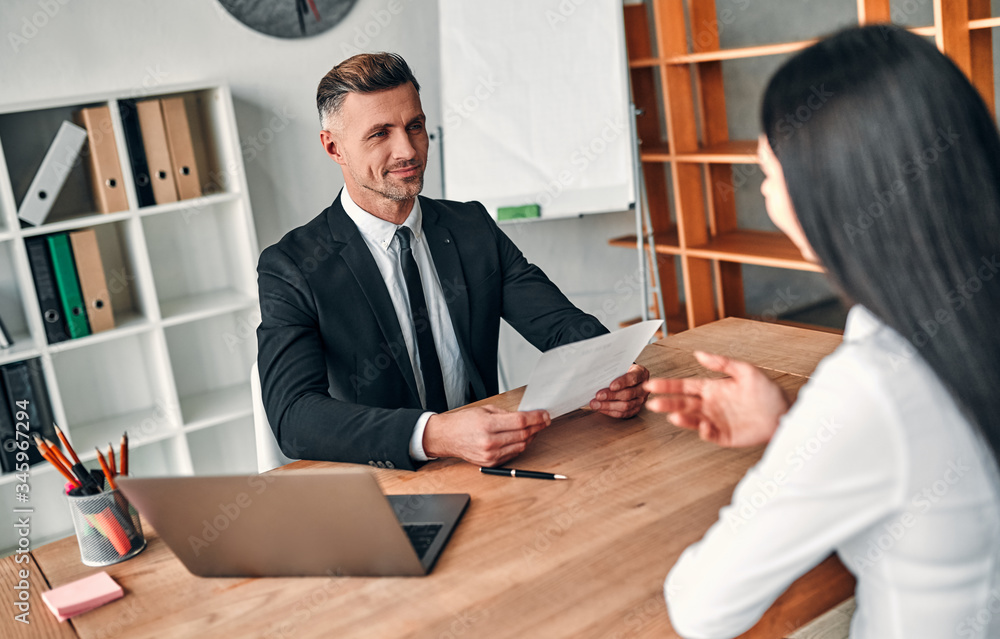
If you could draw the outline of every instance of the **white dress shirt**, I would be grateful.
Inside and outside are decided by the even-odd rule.
[[[402,226],[408,227],[413,233],[412,252],[419,271],[429,315],[436,350],[440,361],[448,406],[453,408],[467,404],[468,378],[442,288],[422,228],[422,215],[419,199],[415,197],[413,207]],[[426,395],[408,296],[400,263],[400,245],[395,236],[398,226],[364,211],[353,201],[345,187],[341,191],[341,202],[345,211],[357,226],[374,258],[384,280],[394,307],[415,376],[418,393],[422,405],[426,408]],[[427,421],[434,412],[426,412],[418,419],[411,438],[409,450],[411,457],[418,461],[428,461],[422,443]]]
[[[994,457],[934,374],[908,342],[859,305],[850,310],[842,346],[822,362],[778,427],[761,461],[740,481],[729,504],[702,540],[686,549],[666,579],[665,593],[673,626],[685,638],[729,638],[749,629],[788,585],[834,551],[857,577],[856,609],[851,626],[851,639],[1000,638],[1000,489]]]

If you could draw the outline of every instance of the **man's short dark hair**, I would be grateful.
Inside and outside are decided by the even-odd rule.
[[[359,54],[351,57],[337,65],[326,74],[319,83],[316,96],[321,126],[326,127],[329,116],[338,114],[348,93],[371,93],[394,88],[411,82],[418,93],[420,87],[404,59],[396,53],[379,52]]]

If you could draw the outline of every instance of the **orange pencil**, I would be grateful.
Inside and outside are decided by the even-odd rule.
[[[72,473],[72,466],[73,466],[65,456],[51,441],[41,438],[48,450],[48,453],[54,457],[68,470]]]
[[[73,448],[69,443],[67,438],[57,424],[53,424],[56,433],[60,441],[66,449],[75,464],[81,464],[80,460]]]
[[[128,474],[128,438],[127,432],[122,435],[120,446],[119,464],[120,470],[120,474],[127,476]]]
[[[113,446],[109,442],[108,455],[109,469],[110,469],[112,477],[117,476],[118,472],[116,467],[116,463]]]
[[[118,490],[112,474],[104,457],[99,448],[95,448],[98,461],[107,479],[109,485],[112,490]]]
[[[36,435],[35,437],[35,444],[43,458],[51,464],[71,483],[77,488],[81,486],[80,482],[65,468],[62,465],[51,453],[49,449],[40,440]]]

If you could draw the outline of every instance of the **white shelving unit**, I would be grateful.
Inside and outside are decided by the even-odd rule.
[[[130,473],[136,476],[252,472],[256,470],[249,374],[256,352],[255,328],[259,320],[255,269],[258,251],[230,91],[224,86],[178,86],[143,97],[183,96],[188,106],[192,136],[199,153],[203,197],[139,208],[116,101],[139,97],[128,93],[83,96],[75,99],[0,106],[0,314],[16,344],[0,352],[0,364],[40,357],[55,417],[86,465],[96,467],[95,447],[118,442],[123,432],[130,434]],[[114,329],[85,337],[48,345],[24,243],[26,237],[82,228],[95,228],[117,323]],[[45,225],[21,228],[16,209],[62,120],[71,120],[78,108],[109,104],[129,205],[127,212],[97,214],[84,160],[73,167]],[[31,467],[32,543],[37,544],[72,532],[72,524],[61,491],[63,480],[47,462]],[[0,510],[8,514],[16,506],[13,474],[0,475]],[[9,553],[16,543],[16,530],[0,529],[0,555]]]

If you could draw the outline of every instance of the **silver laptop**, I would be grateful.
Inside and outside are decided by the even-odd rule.
[[[421,576],[429,573],[471,500],[468,494],[383,495],[371,471],[360,468],[322,471],[299,471],[243,476],[143,478],[116,478],[120,489],[192,574],[207,577],[323,576]]]

